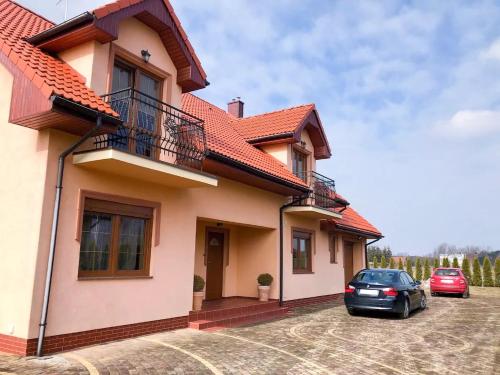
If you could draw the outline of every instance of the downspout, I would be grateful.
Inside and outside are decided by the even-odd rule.
[[[383,236],[380,237],[370,242],[365,244],[365,268],[368,268],[368,264],[367,251],[367,247],[372,244],[384,238]]]
[[[41,316],[39,326],[39,331],[36,354],[38,357],[42,356],[43,341],[45,334],[45,330],[47,323],[47,316],[52,278],[57,235],[61,197],[65,158],[74,151],[97,132],[102,127],[102,117],[98,113],[95,127],[94,127],[84,135],[75,143],[61,153],[58,160],[58,164],[56,184],[56,192],[53,212],[53,216],[50,241],[49,251],[46,275],[44,295]]]
[[[279,269],[279,305],[283,307],[283,265],[284,255],[283,248],[284,242],[283,235],[284,237],[283,228],[284,230],[283,216],[284,210],[289,207],[294,205],[294,204],[303,200],[303,198],[298,198],[280,207],[279,212],[279,231],[280,243],[279,264],[280,268]]]

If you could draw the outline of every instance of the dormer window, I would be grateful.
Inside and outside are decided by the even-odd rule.
[[[307,160],[308,156],[307,153],[294,147],[292,149],[292,170],[295,175],[305,181],[307,181]]]

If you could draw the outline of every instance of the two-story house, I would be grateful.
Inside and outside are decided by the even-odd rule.
[[[332,155],[317,109],[311,104],[245,118],[241,100],[230,101],[226,111],[191,94],[208,84],[201,64],[168,0],[119,0],[57,25],[10,0],[0,0],[0,79],[3,88],[0,98],[0,209],[0,350],[19,354],[50,353],[85,345],[189,326],[201,328],[228,323],[229,312],[236,323],[283,315],[289,307],[332,300],[343,294],[345,282],[366,263],[365,248],[368,239],[380,239],[381,233],[351,208],[348,201],[336,192],[334,181],[316,172],[316,162]],[[257,278],[260,273],[272,274],[271,303],[257,304]],[[205,311],[192,312],[194,274],[205,278]]]

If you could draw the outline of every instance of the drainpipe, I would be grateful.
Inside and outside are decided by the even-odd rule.
[[[57,235],[59,216],[64,169],[65,158],[96,133],[102,126],[102,119],[101,115],[97,115],[96,125],[74,144],[60,154],[58,161],[58,165],[56,185],[56,192],[53,213],[53,218],[51,232],[49,252],[46,275],[44,295],[41,316],[39,326],[39,331],[36,354],[38,357],[42,356],[43,341],[45,334],[45,330],[47,323],[47,317],[50,293],[52,278]]]
[[[279,305],[283,307],[283,262],[284,256],[283,249],[284,241],[283,237],[284,235],[283,231],[284,227],[283,218],[283,214],[285,209],[303,200],[303,198],[299,198],[292,201],[280,207],[279,212],[279,234],[280,240],[279,267],[280,265],[279,272]]]
[[[368,262],[367,251],[367,247],[385,237],[382,236],[370,242],[365,244],[365,268],[368,268]]]

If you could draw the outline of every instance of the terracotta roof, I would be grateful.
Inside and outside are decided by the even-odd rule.
[[[382,233],[351,207],[349,206],[341,213],[343,218],[339,219],[336,218],[327,220],[333,224],[340,229],[351,229],[368,233],[372,234],[376,237],[382,236]]]
[[[182,99],[182,109],[187,112],[205,121],[205,129],[207,141],[207,146],[209,150],[256,169],[271,175],[300,186],[306,186],[303,181],[288,170],[286,166],[270,155],[258,149],[247,142],[243,138],[235,129],[232,122],[234,118],[225,111],[212,104],[201,99],[191,94],[183,94]]]
[[[113,116],[119,116],[102,99],[86,86],[83,77],[61,60],[48,54],[26,42],[23,38],[39,33],[53,26],[53,24],[42,17],[23,7],[9,0],[0,0],[0,49],[5,56],[22,71],[25,76],[32,81],[35,86],[39,88],[41,93],[48,99],[54,94],[60,96],[89,108],[100,111]]]
[[[199,59],[195,52],[183,27],[172,6],[168,0],[163,0],[163,2],[167,8],[187,47],[193,58],[193,59],[203,78],[206,79],[207,75],[203,68]],[[99,19],[108,15],[135,4],[142,2],[146,0],[116,0],[118,1],[111,2],[93,10],[92,12],[97,19]]]
[[[265,137],[282,134],[290,134],[295,132],[297,128],[311,111],[315,109],[314,104],[307,104],[298,106],[266,113],[242,118],[238,118],[231,116],[238,132],[248,141],[250,141]]]

